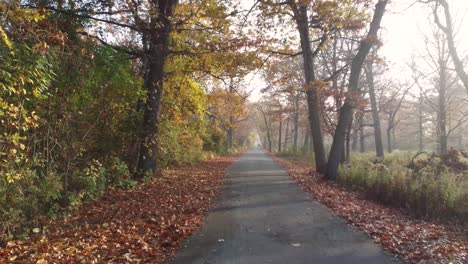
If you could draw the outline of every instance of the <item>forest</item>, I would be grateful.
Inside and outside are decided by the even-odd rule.
[[[223,189],[223,175],[242,154],[257,148],[269,154],[306,192],[375,240],[386,250],[408,263],[466,263],[468,256],[468,72],[464,16],[468,11],[462,0],[131,0],[0,0],[0,263],[165,263],[171,260],[186,239],[196,232]],[[410,57],[397,61],[401,67],[395,67],[391,44],[403,39],[391,39],[391,15],[412,8],[424,14],[418,35]],[[357,217],[365,212],[378,218],[388,214],[387,227],[408,225],[428,235],[418,238],[382,227],[375,232],[376,221]],[[346,211],[348,202],[360,210]]]

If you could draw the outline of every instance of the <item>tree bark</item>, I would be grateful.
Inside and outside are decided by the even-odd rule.
[[[374,136],[376,152],[377,157],[382,159],[384,158],[384,154],[382,138],[381,131],[381,126],[378,107],[377,106],[377,102],[375,92],[374,78],[373,69],[373,62],[370,62],[367,67],[365,71],[369,89],[369,94],[371,106],[371,111],[373,119]]]
[[[392,145],[392,128],[390,124],[389,125],[387,129],[387,147],[388,153],[392,153],[393,150]]]
[[[294,128],[293,143],[293,152],[296,153],[297,151],[298,134],[299,122],[299,95],[297,94],[294,99],[294,110],[293,123]]]
[[[228,150],[232,149],[233,145],[233,135],[234,131],[233,130],[234,118],[231,114],[229,117],[229,127],[227,133],[227,148]],[[234,90],[233,81],[231,77],[229,88],[229,92],[231,96],[234,92]]]
[[[278,150],[279,154],[281,152],[282,140],[282,120],[280,116],[279,123],[279,130],[278,145]]]
[[[361,125],[359,131],[360,150],[360,153],[365,153],[366,150],[365,141],[364,127],[361,122]]]
[[[286,123],[285,136],[283,144],[283,151],[287,151],[288,149],[288,141],[290,136],[289,132],[290,116],[288,115],[287,121]]]
[[[351,135],[352,125],[353,121],[352,121],[348,124],[346,136],[345,149],[345,158],[344,162],[348,164],[350,163],[350,147]]]
[[[351,150],[353,151],[357,151],[358,135],[356,132],[356,130],[352,135],[352,139]]]
[[[447,81],[448,83],[447,76],[447,63],[440,58],[439,66],[440,64],[439,75],[439,84],[438,107],[439,105],[438,114],[438,125],[440,153],[441,156],[445,156],[448,151],[447,134],[447,118],[446,101]]]
[[[305,154],[308,154],[309,153],[310,141],[310,126],[308,125],[307,124],[306,131],[304,139],[303,150]]]
[[[158,0],[151,8],[151,15],[149,25],[152,30],[144,31],[142,35],[142,40],[144,47],[144,79],[143,86],[146,91],[146,100],[144,110],[141,135],[142,139],[136,173],[136,178],[143,178],[149,170],[154,174],[157,169],[157,136],[159,121],[159,112],[163,91],[163,87],[165,75],[164,68],[169,51],[169,38],[172,31],[172,26],[170,18],[174,13],[178,0]]]
[[[151,36],[151,43],[149,43],[149,48],[147,52],[147,68],[144,77],[144,86],[147,98],[145,103],[142,127],[142,142],[140,148],[139,159],[137,169],[137,177],[141,179],[149,170],[154,174],[157,168],[156,164],[157,154],[157,142],[156,135],[158,130],[159,116],[158,116],[163,89],[164,75],[164,67],[168,53],[170,27],[168,24],[165,29],[160,31],[160,34],[156,33]]]
[[[268,124],[268,123],[265,112],[260,108],[259,109],[262,114],[266,129],[267,135],[266,135],[268,142],[268,151],[271,152],[272,152],[272,142],[270,128]]]
[[[421,87],[420,90],[420,94],[418,110],[418,126],[419,130],[418,132],[419,146],[419,150],[420,152],[423,151],[424,147],[424,141],[423,143],[424,138],[423,123],[424,119],[423,118],[423,95]]]
[[[310,126],[311,126],[311,132],[314,152],[315,156],[316,170],[323,174],[326,170],[327,163],[321,127],[321,123],[320,114],[318,92],[315,83],[316,79],[314,65],[314,60],[310,42],[308,22],[307,6],[303,5],[298,7],[294,1],[290,1],[290,5],[293,11],[300,37],[304,67],[305,82],[307,89],[307,93],[306,91]]]
[[[331,180],[337,180],[339,165],[343,151],[347,125],[352,121],[353,111],[356,104],[356,100],[360,99],[359,83],[362,67],[367,56],[374,43],[377,39],[377,33],[380,27],[380,25],[388,0],[379,0],[376,5],[374,15],[370,25],[370,28],[366,38],[361,43],[358,52],[352,62],[349,83],[349,89],[344,103],[340,110],[338,122],[335,132],[326,170],[326,176]]]

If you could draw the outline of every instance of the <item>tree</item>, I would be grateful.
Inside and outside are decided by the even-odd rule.
[[[336,32],[346,30],[354,31],[360,29],[363,25],[364,16],[362,10],[367,1],[359,1],[358,3],[353,1],[299,1],[289,0],[284,2],[278,1],[261,1],[262,20],[266,20],[264,16],[271,17],[276,17],[281,21],[285,21],[285,17],[291,17],[300,38],[300,52],[291,54],[288,41],[288,47],[271,53],[290,56],[302,55],[303,61],[303,70],[305,82],[304,87],[307,97],[309,124],[311,127],[311,136],[314,148],[316,168],[320,172],[324,172],[326,167],[326,156],[323,137],[321,115],[323,98],[320,90],[327,86],[327,82],[335,77],[343,69],[339,69],[330,76],[322,78],[318,78],[316,57],[326,45],[331,36]],[[273,23],[277,22],[272,18]]]
[[[382,139],[380,119],[375,90],[374,69],[373,65],[374,63],[374,59],[371,59],[367,64],[365,68],[365,73],[368,86],[370,105],[371,103],[371,111],[373,120],[374,136],[376,152],[376,157],[383,159],[384,155]]]
[[[383,102],[382,108],[383,112],[387,114],[387,145],[388,153],[392,153],[394,143],[391,138],[395,138],[394,136],[394,130],[397,125],[400,121],[397,118],[398,113],[400,110],[403,102],[406,96],[413,85],[405,87],[401,86],[392,93],[390,95],[387,100]]]
[[[263,129],[260,129],[265,131],[266,135],[267,142],[263,142],[264,144],[267,143],[268,145],[263,147],[267,147],[269,152],[273,151],[272,150],[272,134],[270,122],[268,120],[268,114],[260,102],[257,107],[261,115],[261,118],[264,123],[264,125]]]
[[[359,99],[359,80],[363,64],[367,55],[377,39],[377,33],[388,2],[387,0],[379,0],[376,5],[373,18],[370,24],[369,30],[365,39],[361,41],[358,52],[352,62],[347,95],[344,103],[340,110],[338,122],[333,139],[332,146],[330,151],[326,174],[329,179],[335,180],[338,175],[338,168],[342,157],[345,139],[346,129],[351,121],[353,114],[353,110],[356,106]]]
[[[422,92],[422,85],[418,83],[421,89],[420,96],[425,103],[435,114],[435,142],[437,142],[437,151],[442,156],[446,156],[448,152],[449,138],[451,133],[466,122],[466,113],[461,112],[457,115],[451,112],[451,107],[457,105],[459,109],[463,109],[463,100],[458,99],[457,86],[457,78],[450,70],[450,50],[448,47],[448,41],[444,33],[439,28],[433,28],[431,34],[425,37],[426,47],[425,55],[421,56],[425,61],[434,75],[428,74],[426,83],[434,88],[432,89]],[[453,119],[454,115],[459,118]]]
[[[445,0],[425,0],[420,2],[429,3],[434,3],[434,6],[432,8],[433,12],[434,20],[437,26],[442,30],[445,35],[447,39],[448,50],[453,62],[455,69],[468,94],[468,75],[464,68],[463,63],[458,54],[456,47],[454,33],[454,28],[449,6],[448,2]],[[439,12],[441,6],[443,10],[443,15],[445,19],[445,25],[441,22]]]

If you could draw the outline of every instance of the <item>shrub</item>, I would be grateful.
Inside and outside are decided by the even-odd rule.
[[[87,200],[93,200],[101,197],[104,192],[106,185],[107,179],[106,170],[102,164],[97,160],[93,160],[91,164],[87,167],[86,167],[81,175],[80,179],[82,186],[82,190],[80,191],[84,193],[84,198]]]
[[[387,156],[382,162],[367,154],[354,154],[350,165],[344,165],[340,167],[340,175],[337,183],[347,187],[363,190],[373,198],[386,204],[402,207],[419,216],[442,218],[454,217],[460,219],[465,219],[468,215],[468,209],[466,205],[466,200],[468,196],[468,171],[461,172],[444,164],[443,159],[430,155],[423,155],[411,162],[411,153],[401,153]]]
[[[126,163],[116,157],[112,157],[108,163],[107,168],[107,172],[109,184],[113,186],[120,186],[121,184],[130,180],[130,176],[129,169]]]
[[[53,170],[46,173],[39,167],[34,169],[25,167],[16,168],[15,166],[11,166],[4,170],[0,178],[0,241],[6,240],[16,233],[22,233],[21,229],[35,224],[35,221],[39,215],[43,215],[53,213],[54,206],[59,199],[62,188],[60,178]]]

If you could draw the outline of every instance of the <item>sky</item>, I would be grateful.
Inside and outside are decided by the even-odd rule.
[[[412,56],[424,50],[424,34],[430,31],[433,21],[432,13],[428,7],[421,4],[413,4],[417,0],[393,0],[389,7],[383,19],[381,32],[384,45],[381,49],[381,53],[387,60],[389,67],[389,74],[397,76],[405,76],[408,71],[406,64],[410,61]],[[451,10],[455,25],[458,29],[456,40],[458,44],[458,52],[461,57],[468,55],[468,0],[448,0],[452,10]],[[252,74],[247,77],[250,82],[250,87],[253,91],[250,97],[250,101],[257,101],[261,96],[260,89],[266,86],[264,81],[259,75],[253,76]],[[250,0],[244,2],[247,4]]]

